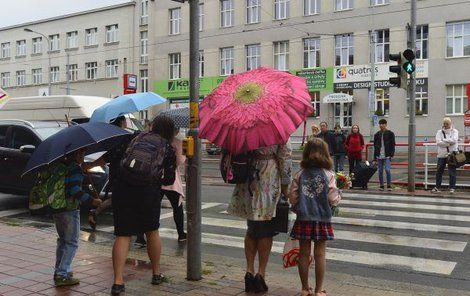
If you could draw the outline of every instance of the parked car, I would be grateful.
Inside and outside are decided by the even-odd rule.
[[[28,194],[35,182],[35,178],[34,174],[29,174],[22,178],[21,176],[32,153],[39,144],[47,138],[68,126],[67,122],[61,121],[36,121],[14,120],[0,120],[0,190],[5,191],[10,191],[22,194]],[[85,180],[85,190],[90,190],[90,183],[92,183],[95,189],[100,193],[108,178],[105,167],[96,167],[89,171],[90,178]]]
[[[207,143],[206,146],[206,152],[210,155],[219,155],[221,152],[221,148],[215,144],[213,143]]]

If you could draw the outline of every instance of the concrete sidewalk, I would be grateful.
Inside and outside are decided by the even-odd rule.
[[[74,273],[81,281],[80,285],[66,288],[54,288],[52,279],[55,256],[56,235],[53,227],[46,224],[36,224],[37,227],[23,226],[19,220],[3,218],[0,222],[0,295],[7,296],[34,295],[109,295],[113,275],[111,257],[111,238],[101,239],[98,234],[83,233],[80,247],[74,262]],[[193,296],[208,295],[245,295],[243,290],[244,258],[236,259],[227,257],[203,255],[203,279],[197,282],[185,281],[186,269],[186,260],[182,257],[169,256],[165,248],[162,258],[162,272],[168,277],[168,282],[156,287],[150,284],[151,271],[145,249],[131,249],[127,263],[125,278],[126,284],[126,295],[189,295]],[[387,281],[336,273],[327,273],[325,287],[330,295],[402,296],[407,295],[470,295],[470,292],[442,289],[402,282]],[[267,280],[270,290],[266,295],[277,295],[282,296],[299,295],[300,284],[296,269],[283,270],[279,264],[270,264]],[[281,259],[273,256],[272,261]]]

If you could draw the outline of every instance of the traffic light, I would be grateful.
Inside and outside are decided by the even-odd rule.
[[[402,65],[404,66],[402,66],[406,73],[411,75],[415,70],[415,65],[413,62],[414,58],[415,60],[415,55],[413,51],[409,49],[408,49],[403,52]]]
[[[389,66],[389,71],[392,73],[396,73],[398,77],[395,77],[389,78],[389,83],[393,86],[395,86],[400,88],[407,89],[407,72],[403,70],[402,69],[403,65],[402,63],[405,59],[401,52],[400,52],[396,54],[389,54],[389,59],[392,61],[396,61],[398,65],[393,65]]]

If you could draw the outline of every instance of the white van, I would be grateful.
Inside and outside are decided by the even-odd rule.
[[[33,121],[66,121],[66,114],[68,119],[80,123],[88,120],[91,116],[93,111],[111,100],[111,99],[103,97],[91,96],[57,95],[52,96],[43,96],[21,97],[9,98],[0,105],[0,120],[5,119],[17,119]]]

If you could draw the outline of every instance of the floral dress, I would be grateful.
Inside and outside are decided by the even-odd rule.
[[[276,207],[281,195],[281,185],[289,185],[291,180],[292,161],[291,154],[291,146],[289,142],[285,145],[276,145],[260,148],[255,151],[255,166],[258,171],[259,177],[249,183],[237,184],[234,189],[231,202],[228,208],[228,213],[235,216],[255,221],[262,221],[271,220],[276,214]]]

